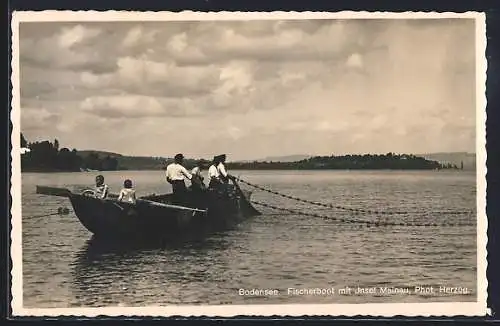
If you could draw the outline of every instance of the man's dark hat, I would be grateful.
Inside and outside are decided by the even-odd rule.
[[[174,158],[175,160],[179,160],[184,158],[183,154],[179,153],[180,154],[176,154]]]
[[[226,154],[219,154],[221,155],[214,156],[214,161],[221,161],[226,158]]]

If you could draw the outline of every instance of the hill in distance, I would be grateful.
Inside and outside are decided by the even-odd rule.
[[[78,150],[78,154],[82,156],[83,157],[85,157],[93,153],[94,153],[100,156],[99,157],[108,155],[112,157],[121,157],[124,155],[116,153],[104,151],[92,150]]]
[[[78,151],[78,155],[85,158],[92,154],[96,154],[99,158],[103,158],[108,156],[117,159],[119,169],[128,170],[143,170],[152,169],[154,170],[163,168],[164,162],[168,159],[161,157],[133,156],[124,155],[112,152],[91,150],[81,150],[83,151]]]
[[[105,151],[91,150],[81,150],[83,151],[78,151],[78,155],[85,159],[87,157],[92,154],[97,155],[100,159],[107,157],[116,158],[118,162],[118,170],[155,170],[162,169],[166,168],[166,165],[173,161],[173,158],[161,157],[139,156],[133,156],[120,154],[112,152]],[[188,168],[194,167],[195,159],[189,158],[185,158],[185,162],[184,165]],[[210,161],[206,161],[206,163]]]

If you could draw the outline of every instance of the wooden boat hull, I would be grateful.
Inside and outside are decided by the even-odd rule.
[[[223,196],[213,191],[207,191],[203,193],[189,193],[185,206],[206,210],[206,212],[195,211],[166,207],[160,204],[173,204],[172,194],[145,197],[138,199],[135,205],[114,200],[104,200],[84,195],[71,193],[69,197],[75,213],[83,226],[98,238],[121,238],[130,239],[174,238],[203,235],[214,231],[223,230],[233,227],[247,218],[261,214],[249,204],[250,192],[241,192],[241,196],[231,197]]]

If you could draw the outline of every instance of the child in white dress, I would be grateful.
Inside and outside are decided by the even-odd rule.
[[[132,186],[132,181],[128,179],[124,181],[124,187],[121,191],[118,198],[118,201],[121,201],[130,203],[135,204],[136,202],[136,198],[135,191]]]

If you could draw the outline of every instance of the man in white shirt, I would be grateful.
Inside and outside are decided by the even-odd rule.
[[[219,179],[225,183],[227,183],[230,176],[227,172],[225,168],[225,165],[226,155],[224,154],[220,155],[219,156],[219,162],[217,166],[217,169],[219,173]]]
[[[209,188],[214,188],[220,183],[219,176],[219,172],[217,168],[218,164],[219,164],[219,160],[217,156],[216,155],[213,159],[212,164],[209,168],[208,171],[209,184]]]
[[[226,158],[226,154],[220,154],[222,155],[214,156],[213,163],[210,167],[208,172],[209,178],[209,188],[215,188],[223,184],[227,184],[229,179],[233,179],[234,177],[228,174],[226,170],[224,165]]]
[[[185,183],[185,178],[191,180],[192,176],[182,164],[184,158],[183,154],[177,154],[174,158],[174,162],[168,165],[166,171],[166,179],[172,186],[174,197],[178,203],[182,203],[185,199],[185,197],[187,190]]]

